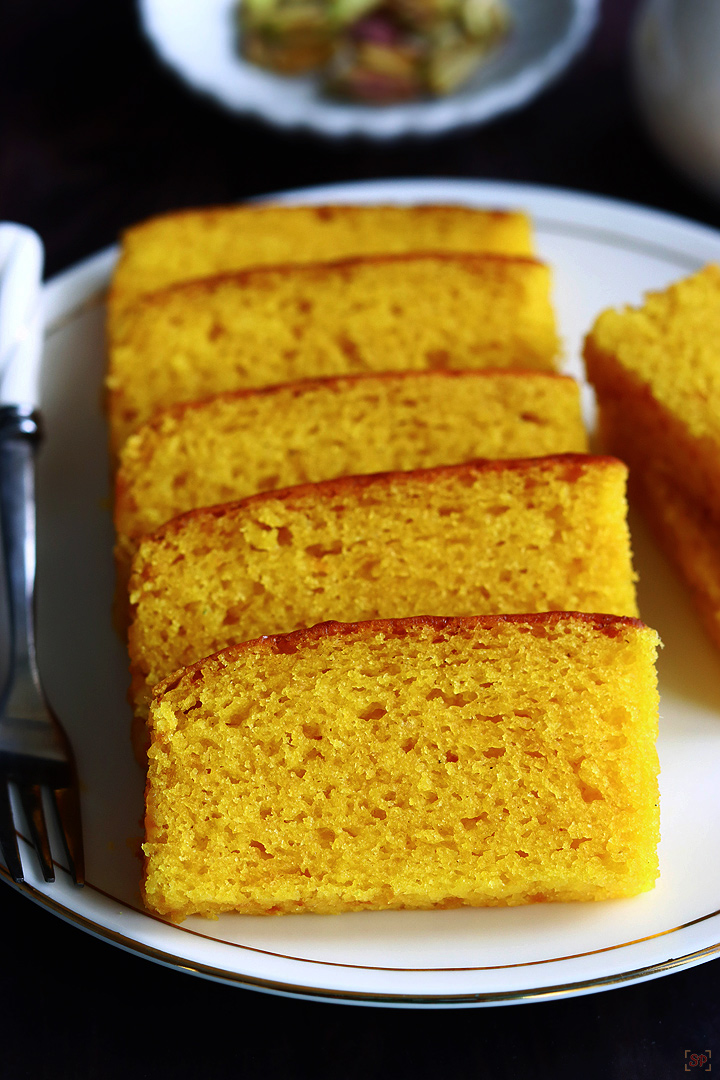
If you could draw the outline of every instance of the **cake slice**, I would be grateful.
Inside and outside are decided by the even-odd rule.
[[[352,474],[411,469],[464,462],[476,458],[514,458],[587,451],[587,438],[582,419],[578,384],[566,376],[544,373],[504,371],[395,373],[308,380],[265,389],[230,392],[199,403],[180,405],[159,412],[124,443],[116,476],[115,521],[118,563],[124,572],[141,537],[188,510],[237,499],[263,491]]]
[[[363,205],[288,206],[275,204],[224,206],[177,211],[149,219],[130,228],[123,234],[120,257],[114,273],[110,298],[111,310],[116,310],[132,298],[177,282],[255,266],[332,260],[349,256],[424,250],[503,253],[525,255],[533,254],[532,226],[526,214],[515,211],[479,210],[461,206],[423,206]]]
[[[175,519],[142,541],[132,564],[129,592],[132,619],[128,634],[135,715],[145,717],[152,687],[174,670],[236,642],[308,626],[326,619],[349,621],[431,614],[454,615],[572,610],[637,616],[625,499],[626,467],[614,459],[572,454],[505,462],[481,462],[423,470],[343,478],[254,496],[233,504],[197,510]]]
[[[705,505],[692,498],[675,482],[659,471],[649,468],[633,476],[632,494],[637,497],[643,512],[660,546],[687,586],[691,600],[710,639],[720,649],[720,524],[709,512]]]
[[[584,352],[587,374],[597,393],[603,446],[639,471],[649,467],[664,471],[683,489],[706,507],[709,513],[720,519],[720,267],[711,264],[692,276],[670,286],[666,291],[649,293],[642,308],[603,312],[586,339]]]
[[[658,801],[656,634],[637,620],[590,614],[556,613],[455,619],[421,618],[344,625],[333,623],[240,644],[177,673],[156,689],[150,720],[152,739],[146,795],[144,898],[149,909],[174,919],[232,911],[250,914],[501,905],[627,897],[652,888],[657,877]]]
[[[117,451],[128,434],[160,408],[181,402],[203,399],[223,391],[278,384],[302,378],[379,371],[499,368],[553,370],[557,367],[558,340],[550,293],[551,281],[549,267],[532,259],[511,256],[431,253],[366,257],[333,262],[256,269],[174,285],[135,300],[114,319],[109,341],[108,406],[112,448]]]

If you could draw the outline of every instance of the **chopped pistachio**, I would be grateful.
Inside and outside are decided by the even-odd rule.
[[[354,22],[375,8],[379,6],[381,0],[331,0],[329,5],[331,12],[332,18],[337,25],[344,26]]]
[[[504,5],[495,0],[465,0],[462,11],[462,20],[469,34],[477,38],[489,38],[491,43],[507,30],[509,23],[509,16]]]
[[[484,48],[475,44],[457,44],[452,48],[441,50],[433,54],[428,65],[428,84],[431,92],[438,95],[444,95],[452,92],[468,79],[476,69],[485,52]]]

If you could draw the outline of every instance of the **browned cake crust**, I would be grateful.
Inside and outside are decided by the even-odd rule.
[[[299,397],[311,386],[325,386],[339,389],[349,385],[358,384],[372,380],[382,382],[409,381],[420,378],[451,380],[474,378],[481,381],[497,374],[509,379],[526,380],[529,374],[533,377],[558,383],[568,382],[572,377],[558,372],[497,368],[488,368],[480,370],[388,371],[305,378],[282,384],[226,391],[214,396],[219,400],[244,400],[259,396],[272,398],[289,393]],[[161,410],[142,426],[157,430],[161,427],[164,415],[180,418],[187,413],[201,410],[208,404],[203,401],[190,401],[175,404]]]
[[[419,250],[411,252],[383,253],[368,255],[356,255],[330,260],[302,262],[302,269],[308,272],[324,272],[329,266],[340,275],[353,269],[371,264],[379,268],[384,265],[411,264],[420,259],[430,258],[438,264],[461,264],[468,274],[480,273],[484,267],[494,264],[500,273],[504,270],[510,271],[518,265],[541,266],[545,264],[534,256],[497,252]],[[143,300],[151,304],[154,298],[161,299],[174,293],[189,297],[207,295],[226,283],[232,283],[240,287],[251,285],[262,286],[263,281],[270,281],[274,275],[292,273],[298,270],[298,262],[280,262],[271,264],[221,272],[170,284],[143,294]]]
[[[153,689],[153,698],[159,697],[202,670],[209,660],[217,660],[226,666],[245,653],[255,651],[268,654],[291,654],[324,638],[350,636],[358,634],[383,633],[398,639],[418,628],[426,627],[439,632],[456,633],[464,629],[480,628],[490,629],[501,624],[535,627],[538,632],[572,618],[611,638],[617,637],[624,627],[647,628],[640,618],[596,613],[554,611],[540,613],[445,617],[439,616],[415,616],[396,619],[376,619],[352,623],[329,621],[283,634],[267,635],[230,646],[170,675]]]
[[[315,503],[319,498],[329,500],[336,496],[359,493],[370,487],[389,489],[396,481],[397,471],[362,475],[347,476],[316,483],[297,485],[268,493],[264,492],[239,500],[212,507],[199,508],[180,515],[149,535],[148,539],[159,540],[183,529],[185,522],[190,519],[221,518],[242,508],[251,508],[255,505],[262,505],[270,498],[281,501],[295,508],[300,507],[308,500]],[[407,470],[403,475],[408,478],[419,478],[431,485],[434,477],[441,477],[445,475],[466,476],[469,480],[481,473],[497,473],[509,471],[524,472],[530,467],[537,473],[555,474],[559,466],[566,466],[561,477],[565,482],[573,483],[583,475],[589,464],[614,467],[623,462],[611,455],[568,454],[546,455],[535,459],[481,459],[457,465],[440,466],[430,469]]]
[[[637,499],[654,535],[669,561],[674,565],[689,591],[691,601],[710,639],[720,649],[720,525],[706,505],[691,497],[670,477],[655,469],[650,468],[634,473],[631,486],[633,497]]]

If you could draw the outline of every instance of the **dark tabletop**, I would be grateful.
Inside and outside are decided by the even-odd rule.
[[[627,69],[627,37],[637,0],[604,0],[601,23],[589,48],[569,72],[528,107],[488,125],[437,138],[376,144],[279,133],[259,123],[231,116],[192,94],[158,62],[140,34],[132,0],[5,0],[0,7],[0,218],[29,224],[43,236],[50,275],[114,241],[124,225],[168,208],[223,202],[312,184],[386,177],[458,177],[524,181],[605,194],[665,209],[720,228],[720,205],[698,194],[668,167],[649,144],[633,112]],[[323,1004],[281,998],[217,985],[128,954],[67,925],[0,881],[0,1076],[5,1077],[262,1077],[503,1077],[670,1078],[697,1071],[686,1054],[712,1050],[720,1070],[720,965],[717,961],[639,985],[567,1000],[502,1008],[416,1011]]]

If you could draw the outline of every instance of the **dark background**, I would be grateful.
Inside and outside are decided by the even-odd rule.
[[[46,248],[49,275],[114,241],[124,225],[168,208],[228,201],[316,183],[374,178],[441,176],[524,181],[605,194],[665,209],[719,227],[720,205],[694,191],[654,153],[633,113],[627,68],[627,38],[637,0],[604,0],[600,25],[590,46],[567,74],[531,105],[491,124],[435,139],[380,143],[323,141],[306,135],[287,135],[225,113],[188,92],[156,59],[139,34],[133,0],[3,0],[0,4],[0,216],[38,229]],[[670,1078],[686,1074],[685,1052],[712,1050],[720,1070],[720,967],[718,961],[641,985],[565,1001],[498,1008],[414,1011],[329,1005],[271,997],[215,984],[149,963],[68,926],[0,882],[0,1074],[10,1080],[22,1077],[279,1077],[499,1077]]]

